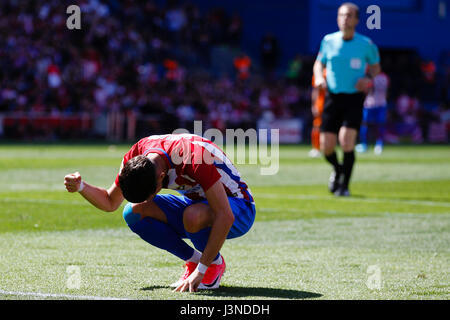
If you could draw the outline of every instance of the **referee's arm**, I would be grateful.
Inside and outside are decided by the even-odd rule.
[[[381,72],[381,68],[379,63],[375,63],[377,64],[368,65],[367,71],[367,75],[359,79],[358,80],[355,86],[357,90],[366,94],[368,93],[373,84],[371,80]]]
[[[381,72],[380,61],[380,57],[378,49],[376,45],[371,41],[369,43],[367,54],[367,58],[368,68],[367,72],[369,77],[373,79],[375,77]]]
[[[373,78],[375,77],[381,72],[381,68],[379,63],[375,63],[377,64],[369,65],[368,66],[368,73],[372,79]]]
[[[320,60],[320,58],[318,57],[315,62],[313,68],[314,77],[315,81],[314,86],[318,88],[325,89],[326,89],[327,86],[326,81],[323,75],[325,66]]]
[[[321,42],[319,51],[315,62],[313,67],[314,81],[314,87],[322,89],[327,89],[327,84],[326,80],[324,76],[324,69],[326,66],[326,57],[325,53],[326,53],[327,44],[325,38],[324,37]]]

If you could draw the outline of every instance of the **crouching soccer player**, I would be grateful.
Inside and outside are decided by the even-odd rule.
[[[96,207],[104,211],[111,212],[116,210],[125,198],[129,203],[124,207],[123,216],[130,229],[151,245],[165,250],[185,261],[185,271],[179,280],[172,285],[176,291],[188,291],[193,292],[199,289],[217,289],[225,269],[225,261],[220,252],[225,240],[239,237],[248,232],[254,222],[256,210],[254,200],[246,183],[241,179],[240,174],[222,150],[212,142],[199,136],[190,134],[168,134],[140,139],[125,155],[119,172],[114,182],[108,190],[91,185],[82,180],[78,172],[65,176],[64,184],[69,192],[78,192],[88,201]],[[182,195],[158,194],[162,188],[177,190]],[[185,242],[186,237],[194,243],[195,250]]]

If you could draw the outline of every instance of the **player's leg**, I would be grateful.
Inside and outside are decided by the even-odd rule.
[[[211,207],[207,203],[201,202],[189,206],[184,210],[183,215],[183,222],[184,228],[186,232],[187,237],[191,240],[197,250],[203,252],[206,246],[208,240],[211,227],[213,223],[215,214]],[[220,257],[220,253],[218,253],[214,260],[215,261]]]
[[[210,228],[214,222],[215,214],[211,207],[208,205],[207,201],[204,201],[190,205],[183,211],[183,223],[187,234],[198,250],[203,251],[208,240]],[[253,224],[255,217],[255,206],[243,199],[232,197],[228,197],[229,203],[234,216],[234,222],[227,236],[227,239],[235,238],[241,236],[247,232]],[[191,238],[192,235],[196,235],[200,234],[199,238]],[[202,231],[208,231],[207,234],[203,234]]]
[[[124,217],[131,230],[139,235],[145,241],[157,247],[165,250],[185,261],[184,265],[185,269],[179,280],[170,286],[176,287],[195,270],[201,257],[201,253],[191,247],[182,239],[186,237],[182,219],[185,208],[192,204],[192,200],[185,197],[172,195],[167,195],[156,195],[153,201],[139,204],[127,204],[124,210]]]
[[[215,214],[211,207],[206,202],[200,202],[192,205],[186,208],[183,214],[183,222],[187,237],[191,240],[197,250],[203,252],[206,247],[209,237]],[[225,261],[219,251],[218,253],[208,268],[198,289],[215,289],[219,287],[221,278],[225,270]]]
[[[359,133],[360,138],[360,142],[361,143],[356,146],[355,150],[360,153],[366,152],[368,147],[368,136],[369,124],[371,113],[372,108],[364,108],[363,113],[363,118],[361,126]]]
[[[183,221],[187,236],[189,237],[197,250],[203,252],[207,244],[214,219],[215,213],[206,201],[191,205],[186,208],[183,214]],[[227,239],[235,238],[243,235],[250,229],[253,224],[255,217],[255,206],[242,199],[228,197],[229,201],[235,220],[227,236]],[[220,281],[225,269],[225,261],[219,252],[207,270],[200,286],[199,289],[214,289],[219,287]]]
[[[312,148],[309,153],[309,157],[315,158],[320,156],[320,134],[321,116],[318,116],[314,118],[313,123],[313,127],[311,133],[311,140]]]
[[[171,195],[156,195],[153,201],[136,204],[127,204],[124,209],[123,214],[124,219],[131,230],[137,234],[145,241],[152,245],[171,253],[185,261],[189,261],[193,259],[198,261],[201,255],[186,243],[182,238],[185,237],[183,226],[174,222],[172,217],[166,213],[170,211],[172,215],[177,213],[181,216],[184,209],[192,203],[184,197],[178,197]]]
[[[377,108],[376,122],[377,134],[375,148],[374,150],[375,154],[380,154],[382,153],[384,144],[385,126],[387,114],[387,108],[386,106],[382,106]]]

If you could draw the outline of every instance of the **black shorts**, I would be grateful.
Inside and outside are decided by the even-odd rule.
[[[325,99],[324,110],[323,109],[322,119],[321,132],[330,132],[338,134],[340,128],[344,126],[359,131],[362,120],[365,95],[364,93],[344,94],[342,93],[338,94],[328,93]]]

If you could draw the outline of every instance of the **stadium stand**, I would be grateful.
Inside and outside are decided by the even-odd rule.
[[[300,141],[308,141],[312,120],[310,109],[310,82],[314,57],[303,52],[291,57],[288,64],[279,62],[279,50],[284,51],[275,35],[270,33],[260,39],[260,51],[257,55],[243,51],[242,36],[246,23],[237,12],[228,12],[222,8],[202,9],[193,2],[167,1],[164,5],[151,1],[125,1],[87,0],[79,2],[83,16],[83,27],[79,30],[67,30],[66,25],[66,8],[71,1],[50,0],[45,2],[4,0],[0,5],[0,139],[52,140],[89,138],[113,141],[132,141],[144,135],[170,132],[179,127],[192,129],[194,119],[203,121],[205,128],[256,128],[259,119],[298,119],[303,123]],[[450,52],[443,54],[438,66],[431,61],[422,61],[415,51],[381,50],[384,69],[392,79],[393,87],[389,97],[389,129],[390,142],[405,141],[447,142],[449,133]],[[412,100],[420,89],[420,102],[415,101],[419,115],[414,121],[413,129],[401,125],[409,121],[397,106],[406,93]]]

